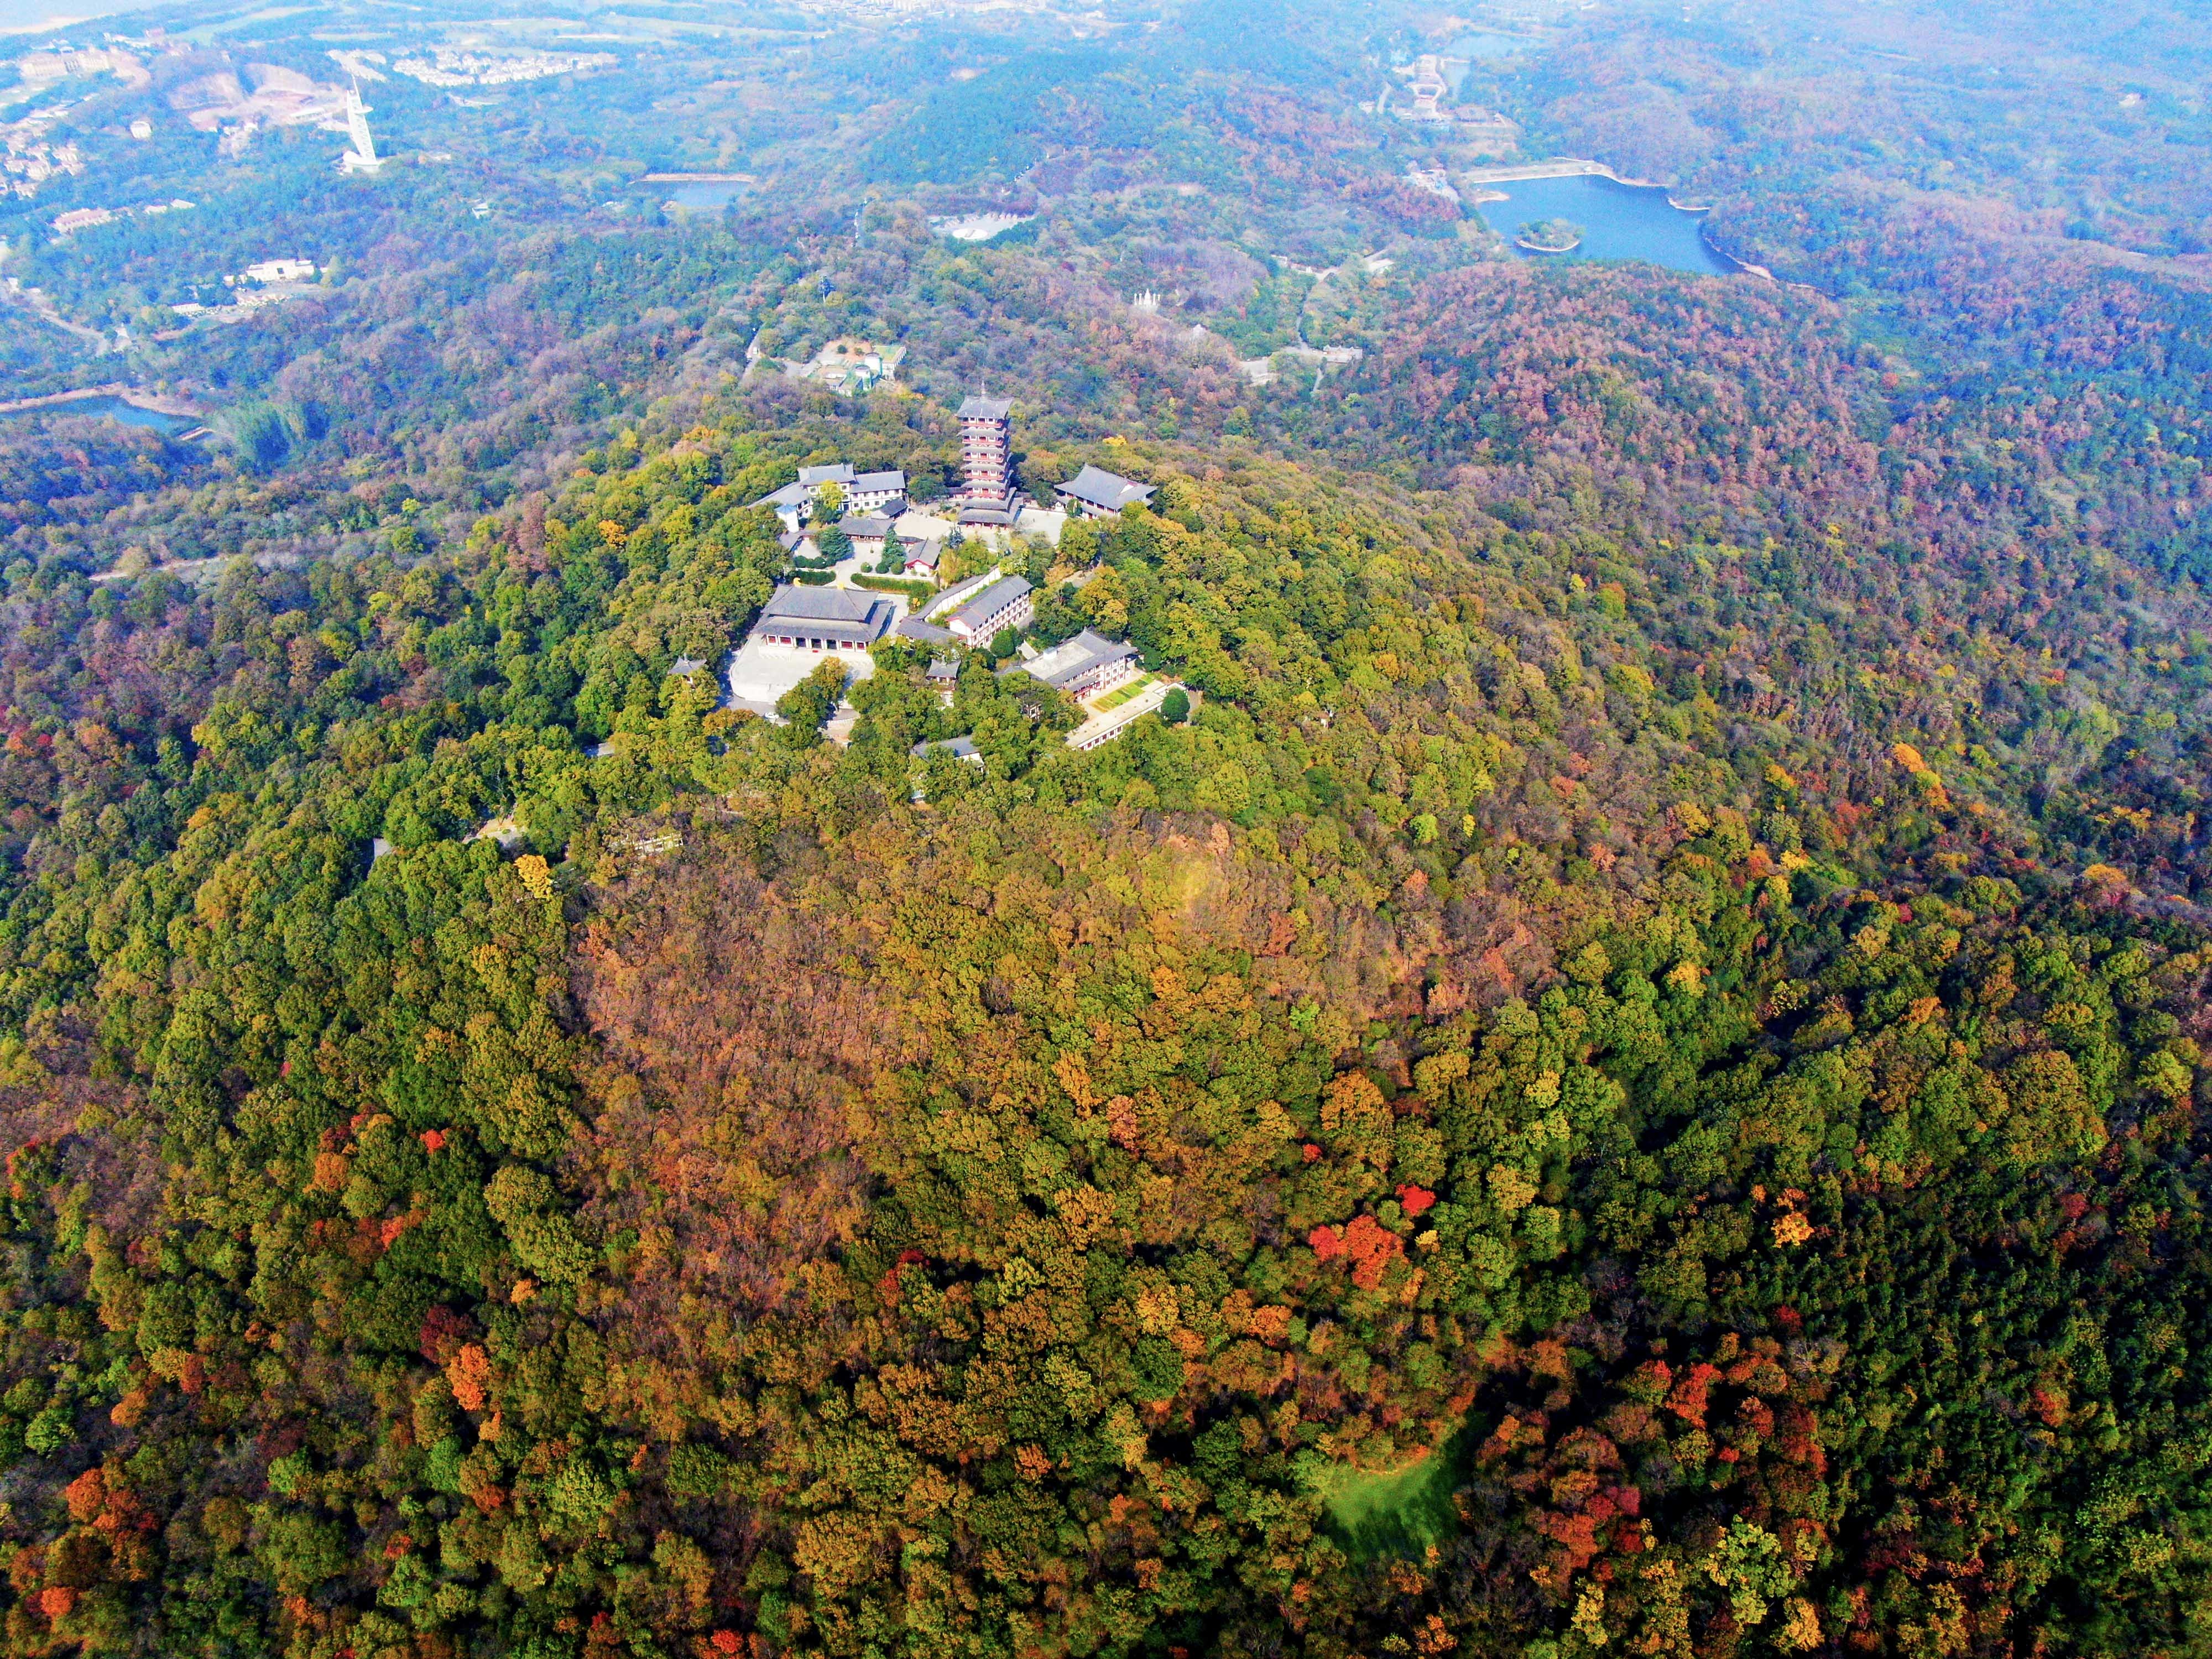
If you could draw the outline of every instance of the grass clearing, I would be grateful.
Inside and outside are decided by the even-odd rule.
[[[1109,713],[1137,697],[1155,683],[1155,677],[1146,674],[1128,684],[1094,701],[1091,706],[1094,712],[1100,714]]]
[[[1354,1558],[1369,1560],[1389,1557],[1419,1559],[1431,1546],[1441,1547],[1458,1531],[1461,1519],[1453,1499],[1480,1437],[1465,1423],[1440,1448],[1405,1468],[1389,1471],[1361,1470],[1345,1466],[1332,1467],[1320,1475],[1312,1488],[1324,1504],[1331,1528]]]

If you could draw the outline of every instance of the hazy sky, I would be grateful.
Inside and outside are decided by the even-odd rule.
[[[53,27],[64,21],[108,15],[118,12],[142,9],[154,0],[0,0],[0,30],[24,30]]]

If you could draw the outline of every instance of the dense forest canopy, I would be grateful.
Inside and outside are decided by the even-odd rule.
[[[182,413],[133,428],[67,402],[0,417],[0,1641],[9,1654],[312,1659],[1247,1656],[2181,1656],[2212,1647],[2212,1148],[2208,416],[2200,21],[2177,7],[1740,5],[1427,10],[1196,2],[1061,14],[370,3],[149,14],[146,82],[75,59],[0,84],[9,132],[85,158],[4,200],[8,398],[113,385]],[[853,580],[899,597],[996,568],[1033,584],[1034,617],[973,647],[896,635],[748,708],[727,668],[780,583],[826,580],[861,526],[794,554],[763,500],[815,465],[896,471],[937,511],[963,483],[960,402],[981,386],[1012,402],[1015,482],[1040,503],[1092,466],[1150,491],[1122,512]],[[1476,211],[1498,168],[1568,158],[1671,185],[1715,246],[1772,275],[1516,256]],[[349,175],[314,125],[192,128],[171,94],[261,64],[322,82],[360,69],[392,161]],[[1110,743],[1070,744],[1097,710],[1018,666],[1089,629],[1177,689]],[[860,396],[792,371],[854,341],[906,355]],[[241,309],[238,271],[276,254],[314,260],[313,281]],[[194,207],[56,231],[68,210],[188,196]],[[528,79],[530,52],[598,54]]]

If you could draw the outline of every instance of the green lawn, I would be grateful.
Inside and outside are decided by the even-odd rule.
[[[1100,714],[1108,713],[1133,699],[1154,683],[1154,677],[1146,673],[1136,680],[1092,702],[1091,706],[1094,712]]]
[[[1331,1527],[1352,1554],[1364,1560],[1391,1556],[1418,1559],[1431,1545],[1443,1546],[1459,1528],[1459,1516],[1452,1498],[1464,1479],[1475,1442],[1470,1426],[1463,1425],[1443,1448],[1401,1469],[1388,1472],[1364,1471],[1344,1466],[1332,1467],[1313,1488],[1326,1505]]]

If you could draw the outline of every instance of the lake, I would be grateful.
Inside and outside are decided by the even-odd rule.
[[[111,395],[73,400],[68,403],[0,413],[0,418],[21,418],[40,416],[65,416],[74,417],[106,417],[128,426],[152,429],[173,435],[204,423],[198,418],[175,416],[144,409]]]
[[[1675,270],[1704,274],[1731,274],[1739,267],[1710,247],[1700,234],[1701,216],[1670,207],[1664,189],[1627,185],[1594,174],[1504,182],[1481,187],[1504,194],[1506,200],[1484,202],[1478,210],[1486,222],[1510,244],[1521,225],[1554,217],[1570,221],[1583,228],[1583,245],[1571,254],[1540,254],[1513,247],[1515,257],[1534,260],[1641,260]]]

